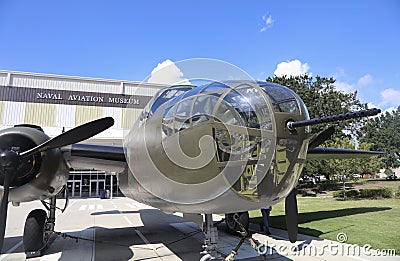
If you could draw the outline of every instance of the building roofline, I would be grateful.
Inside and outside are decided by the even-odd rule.
[[[8,70],[0,70],[0,74],[9,74],[13,75],[30,76],[42,77],[51,78],[62,79],[77,80],[92,81],[99,82],[118,83],[138,85],[143,85],[147,87],[160,88],[168,87],[170,85],[166,84],[163,84],[147,82],[134,81],[126,80],[108,79],[106,78],[94,78],[90,77],[72,76],[63,75],[51,74],[39,73],[31,72],[27,72]]]

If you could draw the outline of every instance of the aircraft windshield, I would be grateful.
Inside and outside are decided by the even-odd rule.
[[[231,86],[224,83],[215,82],[204,86],[198,87],[187,92],[183,95],[171,102],[170,107],[166,109],[163,121],[163,131],[167,135],[186,129],[206,121],[212,120],[218,122],[250,128],[266,130],[272,130],[271,112],[267,103],[261,92],[251,84],[243,82]]]
[[[206,85],[201,89],[201,93],[213,91],[218,90],[229,88],[230,88],[229,86],[221,82],[213,82],[211,83]]]
[[[240,87],[230,91],[223,99],[226,105],[218,107],[217,120],[219,115],[224,112],[224,106],[229,106],[234,108],[237,114],[231,113],[230,117],[235,117],[237,122],[244,121],[244,126],[251,128],[260,128],[266,130],[271,130],[270,119],[270,113],[265,101],[261,94],[253,87],[249,85],[242,85]],[[234,120],[229,118],[228,122],[232,122]],[[240,115],[240,117],[236,116]]]
[[[177,97],[190,90],[194,88],[194,86],[173,86],[166,89],[161,90],[156,94],[154,99],[150,102],[150,108],[151,113],[153,113],[163,104],[168,101]]]
[[[289,89],[285,87],[280,85],[263,82],[258,82],[259,85],[270,98],[273,104],[274,112],[284,112],[296,114],[300,114],[299,106],[294,92]]]

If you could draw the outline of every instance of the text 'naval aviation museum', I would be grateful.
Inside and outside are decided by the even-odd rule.
[[[121,107],[142,108],[146,105],[152,96],[122,94],[114,93],[89,92],[81,91],[45,89],[20,87],[4,86],[0,86],[0,97],[2,97],[2,101],[23,102],[55,104],[91,106],[112,107]]]
[[[103,103],[105,102],[117,104],[126,104],[139,105],[140,103],[139,99],[129,98],[111,97],[107,97],[106,101],[104,96],[102,96],[82,95],[70,94],[67,99],[69,101],[73,101],[94,102],[98,102]],[[58,93],[50,93],[38,92],[36,96],[37,99],[63,100],[65,100],[66,99],[60,95],[62,94]]]

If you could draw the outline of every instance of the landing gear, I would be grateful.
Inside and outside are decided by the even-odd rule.
[[[249,217],[248,212],[242,212],[240,213],[228,214],[225,216],[229,216],[229,220],[230,221],[226,220],[228,231],[230,230],[240,234],[242,237],[236,248],[231,251],[231,253],[222,261],[233,261],[243,243],[248,240],[251,246],[260,253],[260,256],[264,257],[263,252],[264,254],[265,245],[261,243],[257,240],[252,238],[252,235],[248,233],[249,223]]]
[[[227,228],[229,232],[241,235],[241,239],[237,246],[231,252],[228,256],[223,259],[223,261],[232,261],[235,257],[242,244],[247,240],[254,249],[262,256],[264,256],[260,253],[265,253],[265,245],[256,240],[252,238],[248,231],[249,225],[249,217],[248,212],[241,212],[239,213],[225,214],[226,220]],[[216,227],[214,226],[211,214],[205,214],[205,221],[203,225],[203,230],[205,238],[203,247],[204,251],[200,253],[205,255],[199,261],[213,260],[222,256],[217,252],[218,231]]]
[[[28,216],[25,223],[23,238],[23,242],[25,250],[27,257],[32,257],[40,255],[40,250],[43,248],[45,240],[44,241],[45,220],[46,222],[47,215],[45,211],[41,209],[36,209],[31,211]]]
[[[240,233],[241,230],[239,224],[238,226],[239,222],[247,232],[248,231],[249,225],[249,216],[248,212],[240,212],[238,213],[233,213],[225,214],[225,220],[227,228],[227,232],[234,234]],[[237,219],[238,221],[238,222],[236,221]]]
[[[213,221],[212,214],[205,214],[205,221],[203,224],[203,229],[205,236],[202,254],[204,254],[204,256],[199,260],[202,261],[211,260],[216,258],[218,256],[217,249],[218,232],[216,227],[214,226]]]
[[[23,238],[23,243],[27,259],[28,258],[37,257],[42,255],[42,254],[51,244],[56,239],[57,235],[54,230],[55,224],[56,198],[56,195],[50,199],[50,202],[46,202],[42,201],[48,211],[48,215],[44,209],[36,209],[31,211],[28,216],[25,223]]]

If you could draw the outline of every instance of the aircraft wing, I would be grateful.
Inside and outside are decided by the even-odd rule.
[[[355,150],[348,149],[332,148],[326,148],[318,147],[312,149],[308,151],[307,155],[307,159],[310,160],[314,160],[335,159],[343,159],[360,158],[364,158],[374,156],[381,155],[384,153],[375,151]]]
[[[94,169],[115,172],[122,172],[127,166],[124,150],[122,146],[115,146],[101,145],[89,144],[77,143],[63,149],[64,157],[66,161],[70,168],[77,169]]]

